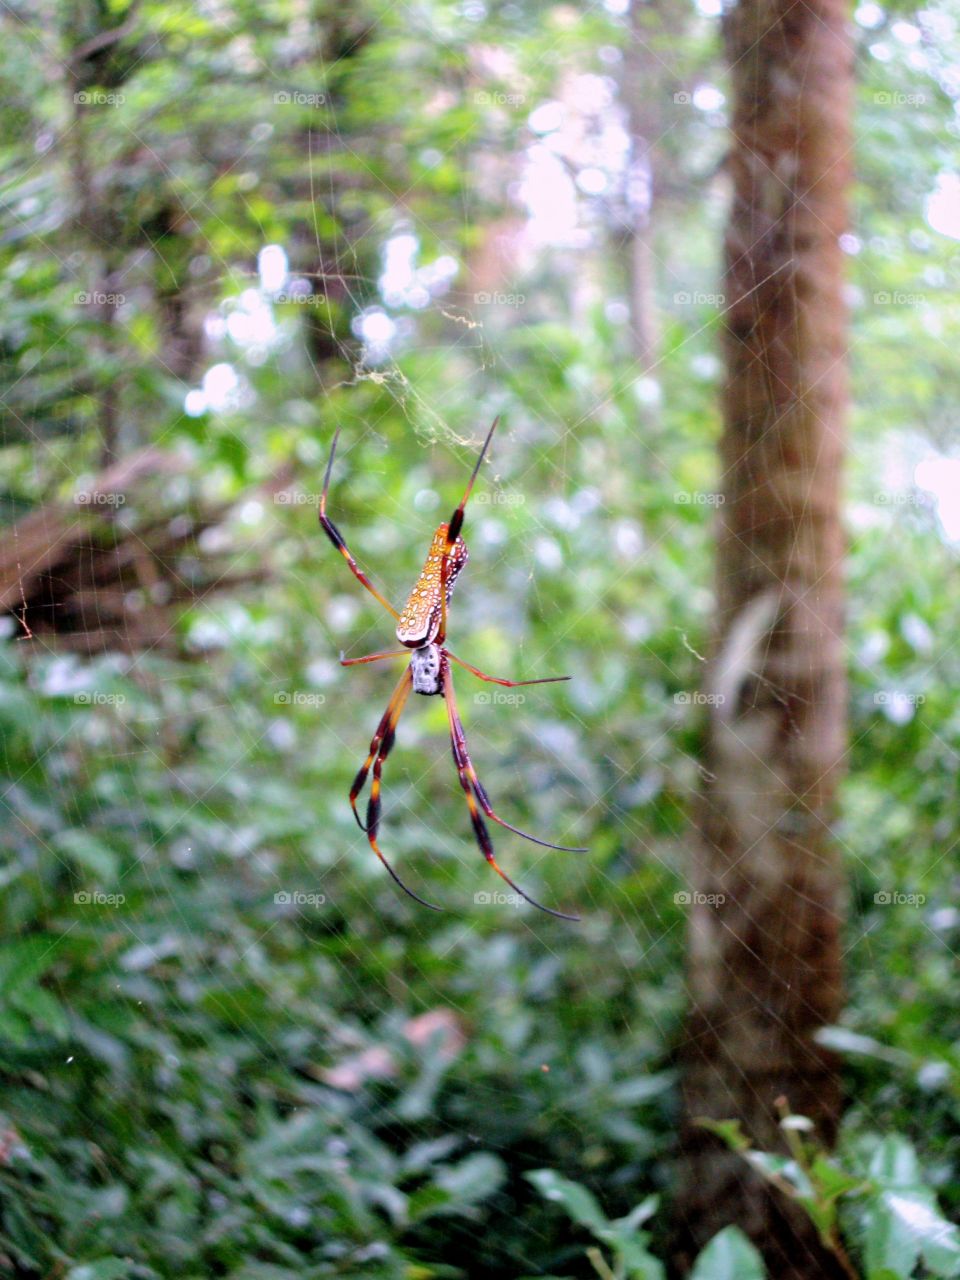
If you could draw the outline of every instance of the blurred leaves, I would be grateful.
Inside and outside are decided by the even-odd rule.
[[[699,1255],[690,1274],[690,1280],[765,1280],[766,1270],[759,1254],[739,1228],[731,1226],[724,1229],[712,1239]]]
[[[668,1206],[652,1208],[673,1175],[677,1100],[672,1050],[683,1009],[691,801],[701,777],[699,689],[710,635],[716,499],[720,307],[689,302],[716,284],[725,180],[723,111],[694,108],[688,90],[719,78],[716,22],[669,4],[638,15],[656,63],[655,247],[660,358],[643,374],[630,347],[622,191],[578,197],[583,243],[530,247],[517,198],[531,147],[558,148],[529,124],[535,107],[615,87],[629,35],[616,6],[330,5],[42,4],[3,17],[0,519],[7,525],[52,497],[72,495],[100,464],[112,394],[118,449],[185,442],[197,487],[235,497],[290,462],[296,500],[241,504],[248,549],[268,548],[277,576],[229,599],[200,600],[176,623],[182,656],[67,657],[30,647],[13,612],[0,647],[2,763],[0,1009],[0,1267],[25,1277],[383,1278],[663,1274]],[[829,1043],[844,1056],[849,1107],[843,1159],[750,1152],[858,1247],[868,1275],[954,1274],[959,1193],[956,828],[960,818],[956,550],[913,465],[956,450],[956,243],[924,222],[924,202],[955,161],[953,15],[895,4],[859,26],[858,185],[849,260],[854,387],[849,514],[850,769],[836,830],[852,880],[845,959],[851,1002]],[[582,857],[499,841],[502,864],[537,896],[582,910],[579,928],[473,897],[495,885],[475,845],[452,766],[442,706],[410,706],[385,773],[383,844],[413,883],[450,908],[435,918],[398,895],[354,824],[345,798],[392,687],[383,667],[338,668],[337,656],[389,647],[392,628],[317,531],[316,503],[329,441],[343,427],[330,507],[362,565],[395,601],[416,576],[430,534],[460,496],[479,431],[499,411],[505,421],[467,513],[471,561],[454,599],[451,641],[465,659],[503,676],[573,675],[511,703],[484,700],[466,672],[456,679],[475,764],[500,813],[542,837],[590,847]],[[385,306],[379,284],[388,239],[415,233],[421,264],[449,254],[459,274],[427,306]],[[697,1259],[694,1280],[763,1275],[753,1247],[729,1227]],[[273,296],[259,284],[257,254],[281,244],[306,295]],[[353,324],[370,307],[387,310],[398,331],[388,359],[371,361]],[[610,106],[584,120],[584,145],[620,136]],[[488,271],[521,306],[478,305]],[[204,391],[215,368],[236,383],[222,405]],[[910,44],[893,26],[906,15],[923,36]]]

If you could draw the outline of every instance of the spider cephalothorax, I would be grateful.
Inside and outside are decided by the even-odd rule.
[[[524,832],[502,819],[494,810],[470,759],[453,689],[451,662],[457,663],[482,680],[510,687],[568,680],[567,676],[515,681],[490,676],[453,655],[445,646],[448,609],[454,585],[469,555],[461,534],[466,504],[498,423],[493,422],[461,501],[448,523],[440,525],[435,533],[424,566],[401,613],[394,609],[358,566],[339,531],[326,514],[326,503],[339,430],[335,435],[329,457],[319,511],[320,524],[362,585],[397,619],[396,635],[404,649],[340,661],[345,666],[379,661],[392,657],[409,656],[409,663],[388,704],[370,746],[369,753],[350,790],[350,805],[374,852],[403,891],[423,905],[439,910],[409,889],[386,860],[377,842],[381,805],[380,792],[383,765],[393,745],[399,720],[411,691],[426,696],[441,695],[445,699],[454,761],[465,796],[476,838],[486,860],[521,897],[549,914],[574,921],[579,918],[542,906],[521,889],[497,864],[485,817],[513,832],[544,847],[579,852],[585,850],[556,845]],[[365,823],[360,817],[356,802],[373,770]]]

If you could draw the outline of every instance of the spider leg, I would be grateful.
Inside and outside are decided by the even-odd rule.
[[[358,822],[367,835],[370,846],[396,884],[412,899],[431,910],[442,911],[442,908],[423,899],[405,884],[383,854],[377,842],[381,803],[380,795],[382,767],[395,741],[396,728],[412,687],[412,675],[409,667],[393,695],[375,736],[376,747],[371,743],[371,756],[376,752],[376,758],[373,763],[373,775],[367,811],[367,823],[364,828],[357,814],[355,803],[356,795],[362,787],[370,767],[370,757],[360,773],[351,792],[351,804]]]
[[[370,744],[369,753],[363,765],[358,772],[350,789],[349,798],[352,811],[361,830],[367,832],[368,828],[360,818],[356,803],[357,799],[364,787],[371,768],[380,751],[383,740],[388,732],[394,733],[399,715],[408,697],[412,683],[412,676],[408,667],[395,689]]]
[[[441,563],[440,600],[440,622],[436,640],[441,645],[446,636],[448,604],[447,599],[447,587],[449,558],[463,525],[466,505],[494,433],[500,420],[498,415],[494,420],[488,433],[460,503],[448,522],[446,542]]]
[[[345,658],[342,650],[339,661],[341,666],[347,666],[371,663],[385,659],[403,656],[409,657],[410,649],[404,649],[402,650],[377,653],[354,658]]]
[[[344,539],[334,523],[326,514],[326,505],[336,447],[340,432],[338,427],[334,437],[327,465],[319,509],[319,521],[331,542],[346,560],[351,571],[357,579],[393,617],[399,618],[398,612],[373,585],[362,571],[350,552]]]
[[[514,826],[499,816],[494,810],[488,795],[478,776],[467,751],[465,733],[453,696],[452,681],[451,677],[448,701],[448,717],[451,722],[451,729],[455,725],[465,760],[465,768],[478,801],[486,816],[500,825],[527,840],[547,848],[568,852],[579,853],[587,852],[587,848],[564,846],[543,840]],[[445,656],[454,657],[448,650],[444,649]]]
[[[508,687],[517,687],[545,683],[569,681],[572,677],[568,676],[542,678],[519,681],[499,678],[485,673],[454,655],[451,651],[446,650],[448,656],[456,663],[482,680]]]
[[[540,910],[557,918],[578,922],[580,916],[564,913],[545,906],[531,897],[500,868],[495,858],[493,846],[487,826],[478,808],[478,799],[486,814],[505,826],[509,826],[494,814],[470,760],[463,728],[457,713],[451,673],[448,662],[443,663],[443,688],[450,726],[453,758],[466,799],[476,838],[486,860],[503,880],[507,883],[526,901]],[[527,835],[537,843],[545,843]]]

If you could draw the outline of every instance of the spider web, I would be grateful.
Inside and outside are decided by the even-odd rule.
[[[686,848],[694,834],[685,814],[669,811],[657,830],[650,795],[696,789],[701,767],[670,715],[660,716],[661,733],[632,747],[631,735],[644,721],[622,698],[640,699],[623,672],[612,694],[603,677],[629,660],[647,669],[660,698],[699,687],[710,584],[707,526],[661,520],[650,537],[617,481],[644,468],[673,476],[681,458],[666,448],[656,417],[670,413],[642,399],[688,347],[708,358],[713,320],[696,324],[657,361],[624,363],[605,390],[567,394],[578,410],[561,418],[551,397],[533,383],[521,394],[498,391],[499,381],[522,385],[530,367],[480,309],[439,293],[417,311],[393,309],[416,320],[409,338],[375,362],[358,356],[355,340],[338,344],[349,373],[329,394],[372,384],[389,397],[380,414],[342,444],[331,492],[331,511],[363,569],[399,605],[406,581],[389,554],[402,541],[401,564],[409,567],[460,496],[482,428],[499,408],[508,415],[468,511],[465,533],[473,555],[452,603],[451,642],[456,652],[488,670],[488,653],[497,675],[523,678],[572,672],[570,687],[524,690],[525,702],[481,703],[458,673],[458,690],[472,757],[499,813],[551,840],[601,845],[603,861],[540,850],[510,837],[494,841],[509,873],[551,905],[578,907],[588,945],[603,950],[624,988],[638,981],[647,993],[681,968],[685,920],[672,903],[673,890],[686,884]],[[381,847],[416,889],[425,881],[411,851],[428,849],[448,891],[502,890],[475,848],[448,753],[442,708],[409,706],[385,772]],[[462,1035],[469,1055],[476,995],[461,1001],[456,980],[437,981],[421,954],[457,955],[463,965],[484,963],[484,949],[498,946],[491,912],[525,959],[541,955],[570,986],[569,954],[584,958],[586,944],[569,942],[564,926],[503,903],[483,911],[468,899],[450,924],[411,912],[396,915],[405,932],[401,967],[415,969],[421,989],[406,1005],[407,1018],[443,1010],[453,1019],[433,1023],[441,1054]],[[395,678],[377,666],[340,673],[333,664],[341,646],[352,656],[390,646],[391,625],[347,601],[363,594],[322,539],[311,513],[296,532],[306,568],[322,563],[326,650],[313,691],[325,697],[314,731],[359,765]],[[310,892],[331,882],[333,898],[345,882],[373,919],[383,911],[385,878],[359,870],[373,859],[363,834],[336,824],[337,854],[325,863],[305,861],[301,879],[250,843],[245,832],[256,829],[257,793],[240,789],[230,823],[236,849],[278,893]],[[376,481],[357,475],[351,455],[382,428],[389,451],[401,423],[432,442],[421,470],[432,475],[408,505],[383,484],[369,525],[343,516],[354,483],[373,493]],[[665,1064],[685,1002],[681,977],[646,1007],[624,1006],[617,1038],[623,1046],[642,1045],[647,1062]],[[323,959],[363,1008],[376,1007],[371,1040],[391,1024],[398,993],[388,977],[371,993],[363,928],[348,947]],[[472,370],[467,385],[452,380],[441,399],[425,393],[403,366],[423,330],[444,319],[435,365],[457,358]],[[328,260],[355,317],[371,313],[372,281],[362,279],[364,257],[356,240],[323,238],[316,227],[317,257]],[[551,1072],[587,1079],[595,1069],[574,1044],[553,1045],[544,1051],[544,1125],[557,1124],[594,1143],[602,1131],[559,1107],[546,1085]],[[246,700],[214,664],[209,717],[241,728],[229,772],[240,777],[261,744],[250,731]],[[177,981],[162,974],[162,932],[120,911],[118,926],[175,1005]],[[120,779],[137,785],[136,761],[158,754],[153,741],[130,727],[104,748]],[[265,689],[289,693],[290,673],[272,666],[265,645],[233,635],[229,647],[245,656]],[[668,580],[656,625],[644,625],[643,606],[623,602],[639,593],[638,537],[645,565]],[[516,1151],[499,1146],[480,1115],[468,1123],[438,1122],[450,1136],[516,1164]],[[273,924],[238,957],[268,1000],[276,998],[265,945]],[[542,250],[539,270],[589,269],[597,257],[595,244]],[[637,387],[644,434],[619,438],[609,410]],[[375,1081],[374,1061],[338,1046],[328,1065]],[[153,858],[185,858],[179,825],[175,841],[164,832],[142,854],[148,879]],[[692,592],[673,564],[670,547],[692,550],[703,575]],[[536,337],[546,367],[564,368],[570,361],[540,327]],[[467,172],[461,188],[461,226],[471,229],[479,219]],[[386,242],[406,227],[392,217],[374,221],[366,234]],[[685,665],[666,659],[661,635],[667,625],[676,631]],[[490,1223],[457,1223],[458,1237],[472,1236],[480,1256]],[[357,1112],[382,1129],[384,1111],[358,1090]],[[306,599],[317,590],[298,563],[285,569]],[[624,878],[639,866],[652,868],[648,883],[626,895]],[[194,934],[198,924],[171,902],[170,926]],[[200,814],[208,811],[209,789],[183,778]],[[505,1101],[491,1069],[486,1108],[494,1116]],[[413,1138],[423,1129],[397,1110],[392,1129]],[[329,106],[330,131],[344,150],[354,150]],[[418,222],[404,191],[393,191],[409,228]],[[154,678],[147,662],[135,657],[124,676]],[[197,616],[222,624],[221,611],[200,601]],[[326,194],[315,177],[314,155],[308,157],[314,204]],[[276,530],[268,521],[250,545],[266,547]],[[255,1057],[273,1054],[239,1024]],[[533,1252],[517,1261],[517,1274],[540,1267]],[[330,791],[330,813],[346,810],[346,795]],[[382,514],[399,530],[391,543],[378,525]],[[583,585],[576,602],[568,601],[567,578]],[[126,983],[131,969],[117,957],[116,980]],[[676,261],[660,258],[658,268],[670,281]],[[210,247],[227,279],[238,272]],[[580,215],[590,218],[590,199],[577,196]],[[470,1092],[483,1097],[483,1085],[471,1071]],[[323,1056],[314,1024],[303,1029]],[[483,658],[470,645],[476,636],[484,642]],[[666,68],[680,82],[683,67]]]

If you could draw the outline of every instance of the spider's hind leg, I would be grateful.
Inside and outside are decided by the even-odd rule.
[[[484,681],[507,687],[518,687],[546,683],[565,682],[571,680],[570,676],[547,677],[524,680],[514,680],[496,677],[482,671],[454,655],[451,651],[447,650],[448,656],[459,665],[480,679]]]
[[[504,872],[497,863],[489,831],[478,806],[478,798],[485,810],[498,821],[492,811],[485,791],[480,783],[470,760],[463,727],[458,715],[449,664],[445,654],[442,666],[443,689],[450,727],[452,752],[459,779],[465,795],[476,839],[486,860],[503,880],[528,903],[546,913],[561,919],[579,921],[579,916],[558,911],[543,905],[529,895]]]
[[[411,680],[411,672],[408,668],[397,684],[370,744],[369,753],[364,763],[359,770],[350,789],[349,798],[352,811],[360,829],[366,832],[368,828],[360,817],[356,802],[366,783],[371,767],[379,755],[384,737],[392,725],[391,740],[404,705],[410,692]]]
[[[518,828],[501,817],[496,813],[485,789],[481,783],[467,751],[465,735],[455,704],[450,702],[453,696],[451,675],[448,705],[453,707],[450,716],[451,734],[459,739],[465,770],[477,801],[487,817],[506,829],[535,844],[564,852],[583,853],[588,851],[585,847],[563,846],[534,836]],[[569,677],[556,677],[533,681],[513,682],[485,676],[460,660],[448,650],[443,649],[444,655],[477,674],[495,683],[513,685],[550,682],[569,679]]]
[[[396,728],[412,687],[412,674],[409,666],[393,694],[371,745],[370,755],[358,774],[350,793],[351,806],[358,821],[367,836],[370,846],[396,884],[412,899],[431,910],[440,911],[444,909],[419,896],[405,884],[383,854],[377,842],[381,808],[381,780],[383,765],[395,742]],[[356,807],[356,798],[363,787],[372,762],[373,772],[370,795],[368,801],[366,826],[361,822]]]

